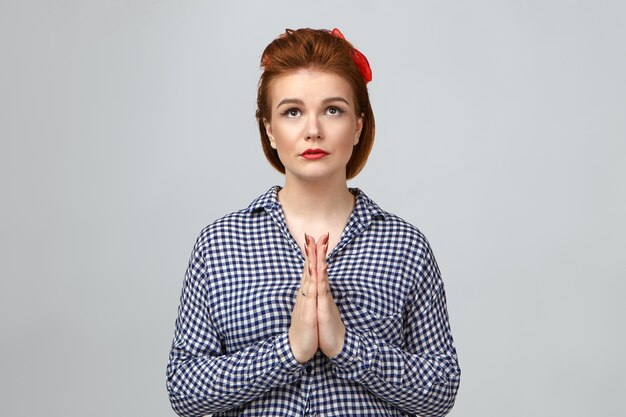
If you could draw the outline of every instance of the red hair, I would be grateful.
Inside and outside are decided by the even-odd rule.
[[[258,87],[256,117],[258,122],[262,146],[266,157],[273,167],[284,174],[286,169],[279,158],[276,150],[271,147],[264,121],[271,121],[271,107],[269,92],[272,81],[282,75],[302,69],[313,69],[337,74],[346,80],[351,86],[354,97],[357,117],[362,116],[363,126],[358,143],[354,147],[352,155],[346,167],[346,178],[350,179],[356,176],[364,166],[372,148],[375,134],[375,122],[365,81],[352,57],[354,49],[349,42],[331,34],[328,30],[307,29],[293,30],[289,29],[266,47],[261,58],[261,66],[263,70]]]

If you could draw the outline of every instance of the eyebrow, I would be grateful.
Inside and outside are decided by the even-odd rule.
[[[301,105],[305,103],[301,100],[296,98],[287,98],[282,100],[277,104],[276,108],[277,108],[285,104],[296,104]],[[322,103],[334,102],[339,101],[343,102],[347,105],[351,104],[344,98],[340,96],[335,96],[337,97],[330,97],[323,100],[322,99]]]

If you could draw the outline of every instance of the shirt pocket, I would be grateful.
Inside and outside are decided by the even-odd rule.
[[[366,333],[370,333],[395,344],[401,345],[403,336],[402,325],[402,311],[375,303],[372,298],[364,294],[356,292],[347,292],[336,301],[341,314],[342,319],[346,327],[356,329]]]

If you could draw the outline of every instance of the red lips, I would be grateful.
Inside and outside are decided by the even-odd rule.
[[[313,149],[308,149],[301,154],[302,157],[306,159],[313,160],[322,158],[328,155],[329,155],[329,153],[321,149],[317,148]]]

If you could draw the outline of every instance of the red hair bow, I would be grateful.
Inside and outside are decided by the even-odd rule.
[[[369,63],[367,59],[360,51],[353,47],[352,57],[354,61],[366,84],[372,80],[372,71]],[[344,36],[339,29],[335,28],[331,31],[331,34],[337,37],[345,40]]]

